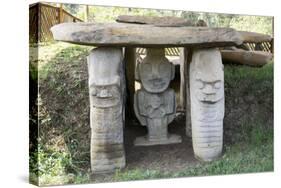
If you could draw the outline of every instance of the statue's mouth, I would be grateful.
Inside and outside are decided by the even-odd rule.
[[[211,104],[213,104],[221,100],[222,98],[223,97],[215,93],[211,93],[205,94],[207,93],[200,93],[202,94],[197,94],[197,96],[198,100],[204,103]]]
[[[92,97],[92,104],[94,107],[105,108],[116,106],[120,104],[120,102],[118,98],[119,97],[110,97],[104,98],[93,96]]]
[[[158,87],[156,88],[163,87],[165,84],[162,79],[158,78],[153,79],[149,80],[150,82],[151,84],[152,82],[153,87]]]

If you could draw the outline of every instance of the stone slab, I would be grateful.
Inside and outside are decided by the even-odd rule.
[[[162,27],[167,26],[174,27],[189,26],[193,26],[197,25],[193,23],[189,20],[179,17],[165,16],[161,17],[155,16],[143,16],[135,15],[137,16],[129,15],[119,15],[116,20],[117,22],[126,23],[145,24],[153,25],[158,26],[162,26]]]
[[[193,22],[184,18],[180,17],[168,16],[161,16],[163,17],[155,16],[149,16],[131,15],[121,15],[117,17],[116,21],[121,23],[142,24],[147,24],[162,27],[177,27],[190,26],[197,27],[202,26],[207,26],[207,23],[203,20],[201,20],[201,19],[196,22]]]
[[[147,136],[139,137],[136,138],[134,142],[134,145],[137,146],[144,146],[161,145],[172,144],[181,143],[182,141],[181,136],[173,134],[169,134],[168,137],[168,139],[162,140],[148,140]]]
[[[197,27],[159,27],[151,25],[116,23],[63,23],[53,26],[51,29],[55,40],[84,45],[101,46],[122,46],[145,47],[179,47],[183,46],[194,47],[214,47],[233,46],[242,44],[242,37],[237,31],[231,28],[219,28]]]
[[[272,37],[269,35],[267,35],[259,33],[253,32],[243,31],[239,31],[239,32],[243,39],[243,42],[250,43],[268,42],[270,42],[272,40]]]
[[[273,55],[271,53],[262,51],[248,51],[242,50],[236,49],[238,50],[221,50],[222,57],[223,61],[228,61],[234,63],[247,65],[259,67],[264,65],[268,63],[272,59]]]

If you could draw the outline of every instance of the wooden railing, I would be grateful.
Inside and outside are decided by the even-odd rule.
[[[29,40],[31,43],[44,42],[53,40],[53,38],[52,34],[50,30],[51,27],[59,23],[66,22],[83,22],[82,20],[72,15],[63,9],[46,4],[41,3],[38,3],[30,5],[29,10]]]
[[[177,47],[173,48],[165,48],[165,55],[170,56],[179,56],[180,52],[179,48],[175,48]],[[144,55],[146,54],[146,49],[144,48],[137,48],[136,51],[137,54]]]
[[[273,47],[274,39],[272,38],[273,39],[269,42],[253,43],[244,43],[248,48],[251,51],[262,51],[269,52],[273,53],[274,49]]]

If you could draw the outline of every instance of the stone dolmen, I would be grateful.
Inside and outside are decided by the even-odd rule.
[[[223,142],[224,94],[224,73],[219,47],[242,45],[243,39],[238,31],[230,28],[212,28],[191,26],[180,21],[170,26],[163,19],[159,25],[148,24],[126,23],[63,23],[55,26],[51,29],[55,40],[63,41],[77,44],[95,46],[88,56],[90,109],[91,143],[91,168],[93,173],[110,172],[125,167],[125,156],[123,140],[125,90],[125,76],[127,76],[127,86],[129,90],[130,100],[134,107],[135,114],[141,124],[148,128],[148,136],[136,138],[135,145],[173,144],[181,142],[181,136],[168,134],[167,126],[175,117],[176,108],[175,93],[169,86],[170,81],[174,78],[174,67],[165,56],[165,47],[184,47],[184,68],[182,77],[186,80],[186,126],[189,127],[191,121],[193,149],[196,158],[205,161],[212,161],[221,155]],[[147,53],[143,61],[135,65],[135,47],[147,48]],[[135,79],[141,83],[141,89],[135,92],[133,84]],[[169,18],[169,22],[173,19]]]

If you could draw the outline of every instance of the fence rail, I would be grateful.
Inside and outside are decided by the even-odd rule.
[[[273,53],[273,45],[274,39],[272,38],[273,39],[269,42],[253,43],[244,43],[248,48],[250,51],[254,51],[254,50],[258,51],[262,51],[269,52]]]
[[[46,4],[41,3],[38,3],[30,5],[29,10],[29,40],[31,43],[44,42],[53,40],[53,38],[52,34],[50,30],[51,27],[59,23],[66,22],[83,22],[82,20],[72,15],[63,9]]]

